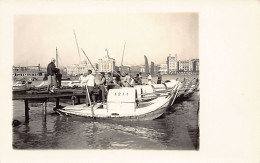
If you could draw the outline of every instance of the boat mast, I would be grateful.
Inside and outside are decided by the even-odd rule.
[[[77,46],[78,54],[81,62],[81,58],[78,44],[76,36],[75,30],[73,29],[76,43]]]
[[[125,48],[126,42],[125,42],[123,50],[122,59],[121,64],[121,68],[123,65],[123,60]]]
[[[58,68],[58,55],[57,46],[56,49],[56,65]]]

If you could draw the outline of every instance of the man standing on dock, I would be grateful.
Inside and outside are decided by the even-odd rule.
[[[54,89],[57,87],[56,76],[55,74],[57,70],[55,64],[55,60],[56,59],[52,58],[50,63],[48,64],[47,69],[48,84],[47,91],[51,91],[49,92],[54,93]]]

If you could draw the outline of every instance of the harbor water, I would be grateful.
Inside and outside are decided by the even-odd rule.
[[[199,118],[198,114],[199,100],[199,93],[195,92],[192,97],[186,100],[175,103],[171,109],[170,107],[163,116],[155,120],[150,121],[130,122],[124,122],[108,120],[103,121],[94,120],[81,117],[77,117],[60,115],[55,114],[53,110],[55,106],[55,102],[47,102],[47,112],[46,123],[43,119],[43,107],[42,103],[29,103],[30,111],[29,110],[30,119],[28,124],[24,123],[24,101],[13,101],[13,119],[23,122],[19,126],[13,127],[13,148],[16,149],[106,149],[120,149],[153,150],[199,150]],[[179,78],[180,81],[183,76],[163,76],[163,80]],[[61,101],[60,105],[70,105],[72,101]],[[191,75],[186,77],[191,78],[198,76]]]

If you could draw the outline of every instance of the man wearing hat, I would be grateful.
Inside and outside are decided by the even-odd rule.
[[[55,74],[57,70],[55,64],[55,60],[56,59],[52,58],[50,63],[48,64],[47,69],[48,84],[47,91],[49,91],[53,93],[54,93],[54,89],[57,87],[56,76]]]

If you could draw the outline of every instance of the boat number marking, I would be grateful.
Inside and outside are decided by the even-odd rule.
[[[120,95],[124,96],[128,96],[128,93],[125,94],[123,91],[123,93],[119,92],[114,94],[116,95],[114,96],[122,96]]]

